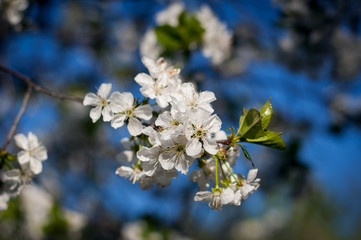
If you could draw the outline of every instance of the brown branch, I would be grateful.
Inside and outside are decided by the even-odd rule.
[[[49,90],[33,82],[29,77],[25,76],[20,73],[13,70],[4,66],[0,65],[0,70],[9,74],[24,82],[30,87],[34,89],[34,90],[45,94],[55,98],[61,99],[65,99],[81,103],[83,103],[83,98],[78,97],[74,96],[70,96],[56,93]]]
[[[228,140],[220,140],[216,141],[218,145],[219,144],[222,144],[227,145],[231,144],[232,140],[230,139],[226,139]]]
[[[29,99],[32,91],[32,88],[29,84],[26,92],[24,96],[21,108],[18,113],[13,123],[5,141],[1,148],[1,149],[5,150],[6,147],[10,142],[14,134],[18,124],[21,118],[24,113]]]

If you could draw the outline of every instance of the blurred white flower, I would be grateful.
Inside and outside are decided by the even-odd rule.
[[[178,24],[178,17],[184,10],[184,6],[182,2],[174,2],[165,9],[157,14],[156,17],[156,22],[160,25],[164,25],[177,26]]]
[[[148,58],[156,59],[158,58],[163,50],[162,46],[159,43],[156,35],[153,29],[149,29],[144,35],[140,42],[140,50],[141,56],[150,57]]]
[[[232,34],[227,30],[226,25],[219,21],[217,17],[213,13],[209,7],[205,5],[203,5],[200,10],[196,14],[197,18],[200,22],[202,26],[205,30],[202,41],[203,41],[203,46],[202,51],[205,56],[211,58],[213,65],[219,65],[229,57],[231,52]]]
[[[29,5],[27,0],[3,0],[3,2],[0,1],[0,9],[2,4],[5,10],[5,14],[8,21],[11,25],[16,25],[21,22],[21,21],[23,18],[23,12],[28,6]]]
[[[0,195],[0,211],[6,210],[8,208],[8,204],[9,196],[6,192],[1,192]]]
[[[34,175],[39,174],[42,170],[42,162],[48,158],[46,149],[43,145],[38,142],[38,137],[31,132],[29,132],[27,137],[23,134],[18,134],[14,137],[16,145],[23,150],[18,153],[17,156],[19,162],[22,168],[25,172],[29,169]]]

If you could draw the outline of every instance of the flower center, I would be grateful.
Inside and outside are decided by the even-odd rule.
[[[132,117],[134,113],[133,109],[127,109],[125,112],[125,114],[127,118],[131,118]]]
[[[194,133],[193,137],[198,138],[203,138],[201,137],[205,136],[205,130],[201,129],[197,129]]]

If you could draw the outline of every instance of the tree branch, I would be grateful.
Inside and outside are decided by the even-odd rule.
[[[18,113],[13,123],[5,141],[1,148],[1,149],[5,150],[6,147],[10,142],[14,134],[18,124],[21,118],[24,113],[29,99],[32,91],[32,88],[29,84],[26,92],[24,96],[21,108]]]
[[[4,66],[0,65],[0,70],[9,74],[24,82],[30,87],[34,89],[34,90],[45,94],[55,98],[61,99],[65,99],[81,103],[83,103],[83,98],[78,97],[74,96],[70,96],[56,93],[49,90],[33,82],[29,77],[25,76],[20,73],[13,70]]]

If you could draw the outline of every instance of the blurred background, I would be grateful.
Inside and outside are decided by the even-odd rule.
[[[120,140],[128,135],[126,128],[114,130],[106,123],[99,121],[93,125],[89,116],[89,108],[70,101],[61,101],[39,93],[33,92],[27,109],[17,129],[18,133],[34,132],[48,149],[48,160],[43,163],[44,170],[17,198],[10,201],[8,210],[0,212],[0,239],[225,239],[361,239],[361,183],[360,179],[361,157],[361,2],[357,0],[257,0],[212,0],[208,1],[188,0],[181,3],[190,14],[206,4],[232,35],[230,55],[220,64],[214,64],[196,48],[184,53],[184,49],[176,49],[176,55],[168,54],[168,61],[182,68],[182,80],[195,82],[200,90],[214,91],[217,99],[213,106],[223,122],[223,130],[237,124],[243,108],[259,108],[271,97],[274,113],[269,129],[282,132],[289,150],[281,151],[245,144],[259,170],[262,186],[239,207],[225,206],[221,212],[212,211],[207,205],[192,201],[198,187],[185,176],[178,176],[168,188],[143,191],[138,187],[114,174],[120,164],[117,155],[122,151]],[[163,0],[154,1],[146,0],[103,1],[79,0],[0,0],[0,63],[30,77],[37,83],[56,92],[83,97],[88,92],[95,92],[102,82],[112,83],[114,91],[130,91],[136,96],[141,96],[134,78],[137,73],[147,71],[141,62],[140,45],[146,32],[157,25],[156,16],[174,2]],[[0,138],[3,142],[21,105],[26,84],[0,72]],[[244,173],[252,166],[242,155],[237,162],[237,169]],[[18,150],[12,142],[7,151],[16,154]]]

